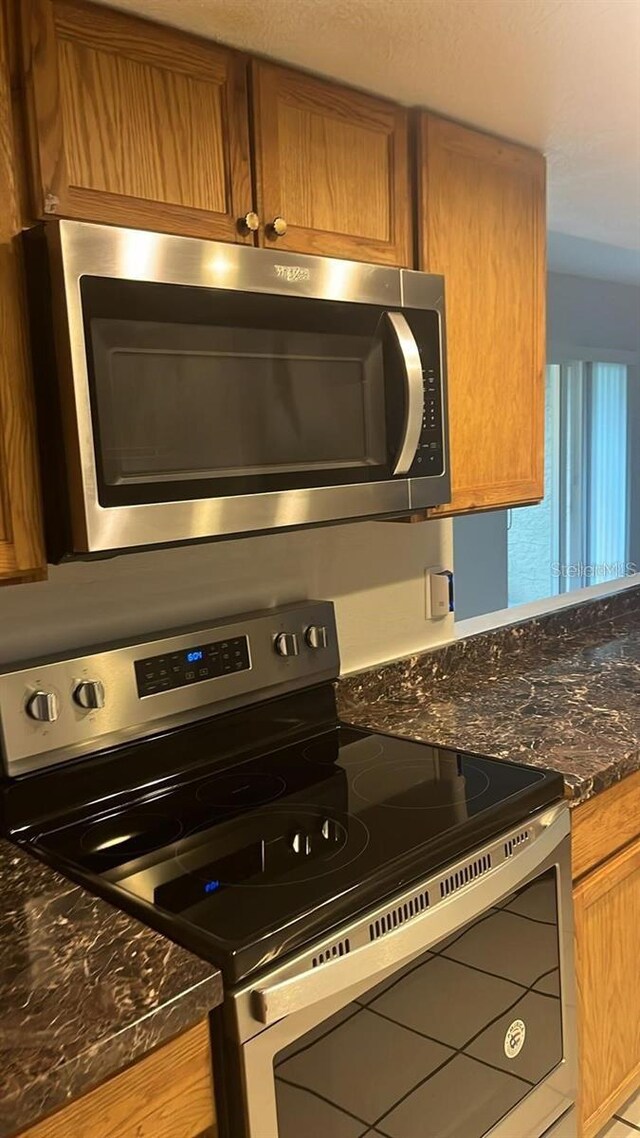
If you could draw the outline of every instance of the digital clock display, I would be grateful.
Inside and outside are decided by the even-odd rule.
[[[135,671],[139,698],[143,698],[178,688],[250,670],[251,666],[248,637],[240,636],[168,652],[142,660],[135,661]]]

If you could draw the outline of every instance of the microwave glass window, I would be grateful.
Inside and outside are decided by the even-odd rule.
[[[87,276],[80,279],[99,501],[104,506],[227,497],[390,480],[402,445],[407,411],[404,362],[384,306]],[[439,363],[430,353],[439,342],[438,317],[434,311],[403,309],[423,353],[423,363],[431,375]]]
[[[384,465],[386,457],[385,402],[381,343],[364,337],[306,332],[96,319],[91,321],[104,475],[106,483],[115,485],[133,481],[222,478]]]
[[[425,1120],[429,1119],[428,1134],[453,1138],[482,1138],[563,1060],[556,871],[551,869],[363,995],[275,1056],[274,1068],[279,1138],[358,1138],[377,1134],[391,1138],[425,1138]]]

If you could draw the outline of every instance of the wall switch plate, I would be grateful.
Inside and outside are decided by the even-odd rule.
[[[453,588],[453,571],[438,568],[426,569],[425,576],[425,615],[427,620],[435,620],[442,619],[454,611]]]

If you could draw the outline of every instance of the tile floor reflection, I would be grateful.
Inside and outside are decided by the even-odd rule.
[[[418,958],[286,1048],[274,1059],[279,1132],[286,1138],[374,1138],[425,1138],[425,1119],[431,1138],[481,1138],[547,1076],[562,1059],[562,1042],[555,874],[552,870]]]
[[[599,1138],[640,1138],[640,1090],[626,1102],[618,1111],[610,1123],[600,1134]]]

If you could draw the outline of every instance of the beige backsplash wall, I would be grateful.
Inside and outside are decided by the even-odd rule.
[[[369,522],[123,556],[104,561],[80,562],[51,567],[48,582],[0,588],[0,665],[40,655],[258,608],[313,597],[335,601],[344,674],[446,642],[453,638],[453,617],[426,622],[424,570],[431,566],[452,567],[452,523],[447,519],[412,525]]]

